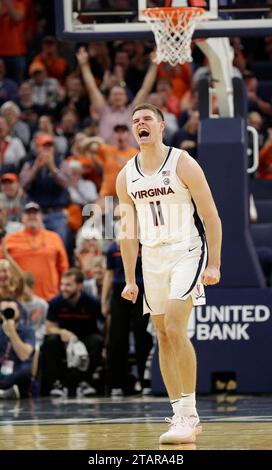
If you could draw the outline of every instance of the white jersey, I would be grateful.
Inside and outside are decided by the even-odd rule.
[[[190,243],[191,240],[204,234],[204,230],[202,222],[197,213],[195,204],[187,187],[181,182],[176,173],[176,169],[179,158],[182,158],[184,152],[179,149],[170,147],[166,157],[160,168],[152,175],[145,175],[141,169],[139,163],[139,156],[137,155],[128,162],[126,166],[126,173],[127,191],[135,205],[137,213],[140,231],[139,237],[142,245],[152,247],[158,246],[162,244],[172,244],[182,242],[186,242]]]

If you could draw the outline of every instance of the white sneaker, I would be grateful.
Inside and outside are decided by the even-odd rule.
[[[13,385],[13,386],[7,389],[1,389],[0,392],[0,398],[5,399],[18,399],[20,398],[20,394],[19,389],[17,385]]]
[[[67,387],[64,387],[58,379],[54,384],[53,387],[50,392],[50,396],[53,398],[62,398],[66,399],[68,396],[68,391]]]
[[[124,393],[122,389],[120,388],[112,388],[110,394],[111,397],[117,397],[124,396]]]
[[[142,390],[142,395],[144,396],[148,396],[152,395],[152,389],[149,387],[144,387]]]
[[[87,398],[92,397],[96,394],[96,390],[92,387],[86,382],[81,382],[77,388],[76,391],[76,397],[79,398]]]
[[[187,417],[175,415],[171,418],[166,418],[166,422],[168,422],[171,428],[165,433],[160,436],[159,443],[162,444],[173,444],[194,443],[196,440],[196,435],[202,431],[202,427],[200,424],[198,416],[191,416]]]

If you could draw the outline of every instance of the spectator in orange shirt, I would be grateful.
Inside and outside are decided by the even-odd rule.
[[[6,65],[8,78],[14,79],[17,83],[21,83],[24,76],[26,63],[25,61],[26,47],[25,37],[26,29],[25,25],[26,13],[26,5],[24,1],[20,0],[1,0],[0,7],[0,56],[4,61]]]
[[[41,53],[35,56],[32,63],[36,62],[43,63],[46,69],[48,77],[57,78],[63,85],[68,68],[68,64],[65,59],[60,56],[58,51],[58,47],[57,40],[52,36],[46,36],[43,40]]]
[[[76,148],[80,149],[80,154],[75,155],[76,149],[72,151],[76,159],[82,164],[82,174],[85,179],[90,180],[94,182],[98,190],[100,190],[102,177],[102,170],[101,163],[98,157],[98,151],[103,141],[100,137],[96,136],[92,137],[86,137],[80,138],[80,142],[76,144]],[[68,161],[70,158],[68,156]]]
[[[101,145],[98,150],[99,162],[101,162],[103,170],[103,177],[100,192],[100,196],[116,196],[116,178],[118,174],[130,158],[138,152],[137,149],[129,145],[129,141],[130,135],[128,126],[125,124],[118,124],[113,128],[114,134],[115,146]]]
[[[174,67],[166,63],[161,63],[158,67],[158,79],[163,78],[168,80],[171,82],[173,94],[180,100],[188,90],[190,90],[192,82],[192,71],[191,67],[189,63],[182,64],[178,64]]]
[[[43,228],[41,210],[39,205],[33,201],[25,205],[22,221],[25,227],[23,231],[10,234],[6,238],[6,245],[10,255],[18,264],[23,271],[32,272],[36,280],[36,284],[34,289],[34,293],[46,300],[50,300],[53,296],[57,295],[62,275],[68,268],[68,258],[62,241],[57,233],[47,230]]]

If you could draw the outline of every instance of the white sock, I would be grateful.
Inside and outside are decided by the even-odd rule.
[[[175,415],[179,414],[180,405],[181,401],[181,398],[179,398],[175,400],[171,400],[170,402],[173,410],[173,414]]]
[[[184,416],[197,415],[196,407],[196,403],[195,392],[194,393],[186,394],[182,393],[179,403],[179,407],[180,413]]]

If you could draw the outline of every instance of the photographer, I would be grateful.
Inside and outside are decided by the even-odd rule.
[[[14,398],[27,397],[31,381],[31,369],[32,361],[35,345],[35,336],[34,331],[31,327],[24,326],[19,323],[21,310],[20,305],[14,298],[5,298],[0,301],[0,320],[2,324],[0,328],[0,398]]]

